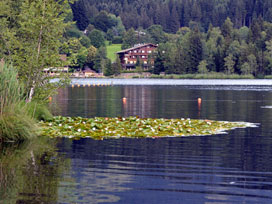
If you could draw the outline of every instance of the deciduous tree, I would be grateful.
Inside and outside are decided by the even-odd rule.
[[[59,51],[60,45],[61,47],[64,29],[68,24],[64,22],[66,16],[70,8],[69,4],[73,1],[64,0],[60,1],[52,0],[34,0],[36,1],[26,0],[13,1],[7,0],[2,0],[0,8],[0,20],[1,34],[0,32],[1,49],[5,51],[4,59],[8,62],[12,63],[14,67],[18,69],[19,79],[24,82],[28,102],[31,101],[33,97],[44,99],[50,95],[52,91],[52,84],[49,83],[49,80],[43,72],[44,68],[57,67],[62,66],[63,62],[60,60]],[[17,7],[13,7],[16,1]],[[40,93],[36,92],[39,90]],[[49,94],[44,94],[46,92]]]

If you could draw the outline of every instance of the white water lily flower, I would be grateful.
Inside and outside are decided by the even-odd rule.
[[[86,130],[82,131],[85,132],[86,132]]]
[[[52,123],[49,123],[49,126],[52,126]]]
[[[59,127],[63,126],[61,125],[63,124],[59,124]]]
[[[81,132],[81,129],[78,129],[78,132]]]
[[[71,127],[73,126],[68,126],[69,129],[73,128]]]
[[[86,124],[86,122],[83,122],[83,124]]]
[[[95,127],[91,129],[94,131],[97,129]]]

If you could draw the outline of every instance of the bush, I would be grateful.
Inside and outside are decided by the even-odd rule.
[[[48,109],[48,107],[44,104],[40,104],[36,102],[30,102],[32,103],[28,104],[28,111],[30,115],[34,118],[39,121],[43,120],[46,121],[51,121],[53,119],[53,115],[51,113]]]
[[[7,107],[5,107],[4,111],[0,116],[0,141],[6,142],[9,141],[19,141],[32,138],[33,137],[37,136],[38,126],[37,128],[36,122],[34,119],[29,116],[27,112],[26,106],[25,104],[21,104],[15,103],[16,104],[12,104]]]

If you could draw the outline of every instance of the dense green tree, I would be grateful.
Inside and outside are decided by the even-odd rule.
[[[102,32],[98,30],[95,29],[89,33],[88,36],[90,40],[92,45],[97,48],[102,47],[100,46],[105,46],[105,40]]]
[[[178,28],[178,26],[189,26],[189,22],[192,21],[196,22],[207,31],[210,23],[217,27],[218,25],[220,28],[228,17],[233,23],[233,28],[239,28],[243,26],[250,26],[254,20],[260,16],[266,21],[272,22],[272,18],[271,0],[263,0],[259,1],[247,0],[200,0],[196,1],[188,0],[176,0],[172,1],[158,0],[150,0],[146,1],[142,0],[124,0],[120,1],[112,0],[105,0],[101,1],[97,0],[79,0],[73,5],[74,19],[77,21],[81,21],[83,25],[85,21],[89,19],[93,19],[98,13],[104,10],[117,16],[121,17],[124,25],[127,29],[131,28],[138,29],[139,27],[146,28],[153,24],[158,24],[162,26],[165,31],[174,33]],[[225,37],[225,31],[223,31]]]
[[[115,34],[114,36],[114,31],[112,29],[108,29],[107,33],[106,34],[106,39],[111,42],[112,42],[112,39],[113,41]]]
[[[135,34],[135,30],[132,28],[128,30],[125,34],[123,38],[123,40],[122,49],[126,49],[134,46],[137,42],[137,38]]]
[[[104,32],[107,32],[108,30],[108,29],[112,28],[112,27],[117,25],[117,21],[116,21],[104,11],[101,11],[94,19],[93,24],[95,28]]]
[[[87,15],[87,11],[86,2],[83,0],[79,0],[81,1],[77,1],[71,5],[71,7],[73,11],[74,21],[76,21],[77,27],[81,30],[85,30],[89,24],[90,23],[89,19]]]
[[[235,63],[233,57],[233,56],[234,55],[230,54],[228,56],[224,58],[225,63],[224,67],[225,65],[225,70],[226,74],[230,75],[230,74],[234,73],[234,67]]]
[[[207,65],[208,65],[206,61],[207,60],[203,60],[199,63],[198,68],[198,72],[202,74],[204,74],[208,73]]]
[[[97,51],[97,50],[94,46],[90,46],[88,49],[88,53],[86,59],[86,65],[90,67],[91,69],[94,65],[95,59]]]
[[[105,63],[105,70],[104,75],[106,76],[110,76],[114,74],[114,73],[111,61],[110,59],[107,59]]]
[[[249,64],[250,63],[246,62],[241,66],[241,72],[243,75],[247,75],[250,74],[251,69]]]
[[[114,62],[112,66],[114,75],[119,75],[121,72],[122,71],[122,67],[119,56],[116,56],[115,64]]]
[[[150,26],[147,30],[148,34],[149,33],[152,40],[152,43],[156,44],[163,43],[166,41],[166,37],[164,32],[162,26],[158,25],[154,25]]]
[[[176,7],[173,7],[171,10],[170,16],[168,24],[167,31],[172,33],[176,33],[180,27],[179,17],[177,11]]]
[[[82,32],[78,29],[76,25],[72,25],[68,26],[65,30],[65,34],[64,32],[65,37],[70,38],[74,37],[76,38],[80,38],[82,36]]]
[[[199,31],[197,30],[193,30],[195,31],[192,31],[189,37],[188,46],[188,53],[185,60],[186,60],[187,66],[187,72],[190,73],[196,73],[197,71],[197,67],[202,59],[202,48],[201,35]]]
[[[258,65],[257,64],[257,60],[255,56],[256,55],[250,54],[247,58],[248,63],[249,67],[249,73],[252,74],[256,73]]]
[[[81,45],[82,43],[82,46],[86,47],[84,48],[89,48],[91,46],[91,42],[89,38],[87,36],[83,35],[82,35],[80,39],[79,38]]]
[[[59,50],[62,44],[63,33],[68,24],[64,21],[69,10],[69,1],[41,0],[34,1],[26,0],[16,1],[16,6],[14,5],[15,1],[2,0],[0,7],[0,26],[1,30],[0,35],[0,40],[1,50],[5,50],[2,56],[6,62],[10,62],[18,71],[20,80],[25,84],[25,88],[28,101],[31,101],[34,96],[37,99],[44,100],[52,94],[52,88],[54,87],[43,72],[44,68],[58,67],[64,64],[60,59]]]
[[[107,60],[106,55],[107,55],[106,53],[106,49],[105,47],[101,47],[97,50],[94,60],[94,64],[93,69],[98,72],[100,72],[98,73],[104,72],[105,68],[106,58]]]

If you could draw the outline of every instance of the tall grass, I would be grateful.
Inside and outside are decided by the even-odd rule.
[[[12,141],[16,141],[28,139],[33,137],[37,135],[37,130],[38,130],[35,119],[30,115],[29,110],[25,102],[23,85],[17,80],[18,75],[16,71],[12,66],[2,65],[0,68],[0,142]]]

